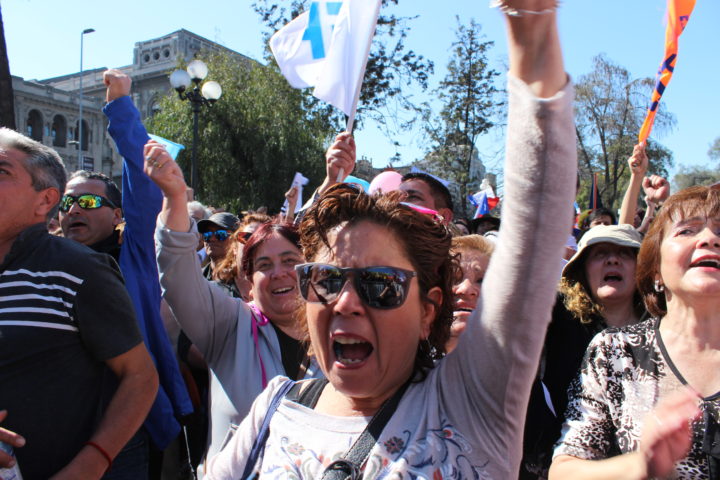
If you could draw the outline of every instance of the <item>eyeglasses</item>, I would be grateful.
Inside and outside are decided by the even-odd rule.
[[[59,205],[59,210],[63,212],[68,212],[76,201],[82,209],[97,209],[106,206],[113,208],[118,208],[115,204],[106,198],[99,195],[91,194],[83,194],[75,196],[66,194],[62,198]]]
[[[343,268],[331,265],[318,263],[306,263],[295,266],[301,295],[308,303],[320,303],[325,304],[333,302],[338,298],[346,283],[350,274],[353,279],[353,285],[362,302],[369,307],[379,309],[391,309],[399,307],[403,304],[407,296],[411,279],[416,276],[415,272],[399,268],[386,266],[377,266],[362,268]]]
[[[203,241],[208,242],[212,239],[213,235],[218,241],[223,242],[228,239],[231,233],[226,230],[218,230],[214,231],[210,231],[202,233]]]

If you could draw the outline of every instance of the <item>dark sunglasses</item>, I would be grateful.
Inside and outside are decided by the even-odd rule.
[[[228,239],[231,233],[226,230],[219,230],[215,231],[210,231],[202,233],[203,241],[208,242],[212,239],[213,235],[218,241],[222,242]]]
[[[82,209],[97,209],[103,206],[107,206],[111,208],[118,208],[116,205],[106,198],[99,195],[91,194],[83,194],[75,196],[66,194],[62,198],[59,205],[59,210],[63,212],[68,212],[74,203],[77,202]]]
[[[301,295],[308,303],[320,303],[325,304],[333,302],[338,298],[346,283],[350,274],[353,279],[353,285],[360,299],[369,307],[379,309],[391,309],[399,307],[403,304],[407,296],[411,279],[416,276],[415,272],[394,267],[384,266],[377,266],[362,268],[343,268],[331,265],[318,263],[306,263],[295,266]]]

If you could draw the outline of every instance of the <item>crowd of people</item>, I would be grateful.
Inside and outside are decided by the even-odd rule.
[[[326,178],[296,214],[297,190],[287,192],[288,212],[273,216],[264,211],[228,212],[192,200],[180,166],[159,141],[151,140],[131,99],[132,80],[118,70],[106,70],[108,131],[124,159],[122,189],[102,173],[80,171],[68,176],[57,152],[10,129],[0,130],[0,475],[20,471],[24,480],[57,479],[442,478],[543,479],[720,478],[720,188],[695,186],[670,196],[667,180],[649,175],[644,145],[637,145],[628,161],[631,175],[620,213],[598,208],[573,225],[577,170],[572,84],[564,70],[554,3],[543,0],[499,1],[506,17],[509,51],[507,136],[502,217],[486,216],[468,221],[454,211],[451,193],[437,177],[418,172],[405,175],[396,191],[370,193],[342,179],[354,171],[357,147],[351,133],[340,133],[325,154]],[[648,209],[637,209],[641,191]]]

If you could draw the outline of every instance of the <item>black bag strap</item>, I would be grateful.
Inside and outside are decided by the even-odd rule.
[[[296,383],[287,395],[287,399],[311,409],[314,409],[318,401],[321,394],[328,382],[327,378],[318,378],[316,379],[309,380],[308,385],[303,391],[302,389],[303,383]]]
[[[287,380],[275,394],[269,406],[248,458],[243,474],[241,478],[246,479],[257,477],[254,471],[255,465],[264,452],[265,445],[269,434],[269,427],[271,419],[278,407],[281,401],[296,383],[294,380]]]
[[[323,474],[322,480],[359,480],[362,476],[362,468],[373,447],[378,441],[385,426],[395,412],[401,399],[409,385],[410,381],[408,381],[396,391],[394,395],[383,404],[370,421],[366,428],[346,453],[339,459],[328,465]]]
[[[358,480],[362,478],[362,468],[370,452],[379,439],[384,428],[396,410],[402,397],[409,386],[410,380],[397,390],[394,395],[384,403],[352,446],[340,459],[333,462],[325,469],[322,480]],[[312,379],[309,385],[301,392],[300,383],[289,380],[284,383],[273,398],[254,443],[241,478],[246,480],[257,478],[254,469],[255,465],[264,452],[265,444],[269,435],[269,424],[283,397],[287,396],[289,400],[295,401],[309,408],[314,408],[322,392],[328,381],[324,379]]]

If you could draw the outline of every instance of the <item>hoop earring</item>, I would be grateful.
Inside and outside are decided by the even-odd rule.
[[[663,286],[665,285],[661,284],[659,280],[655,280],[654,285],[654,289],[657,293],[661,293],[664,292],[665,287]]]

